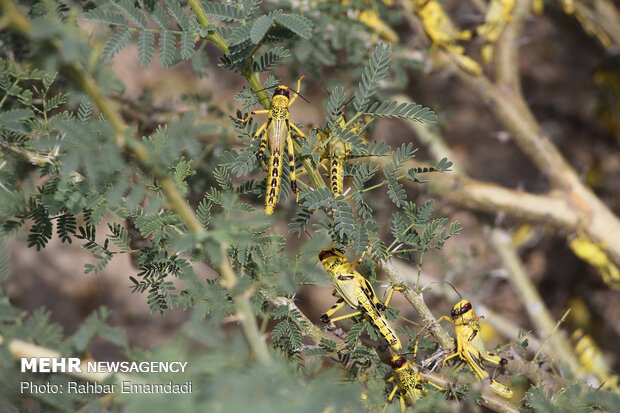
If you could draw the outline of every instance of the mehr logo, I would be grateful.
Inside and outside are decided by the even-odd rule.
[[[21,373],[28,372],[53,373],[62,372],[60,373],[82,372],[80,366],[81,360],[78,358],[67,358],[45,357],[38,357],[34,358],[21,358]]]

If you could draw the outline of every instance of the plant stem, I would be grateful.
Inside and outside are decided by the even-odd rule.
[[[271,363],[271,358],[266,343],[261,337],[254,314],[248,297],[241,292],[237,293],[233,293],[233,298],[237,312],[243,329],[247,339],[259,362],[266,364]],[[220,250],[222,257],[222,263],[217,266],[217,269],[222,278],[222,285],[232,292],[238,281],[238,277],[232,268],[228,257],[227,246],[222,243]]]
[[[8,349],[14,359],[19,360],[23,358],[31,359],[34,358],[47,357],[55,359],[60,359],[64,356],[59,352],[18,339],[13,339],[6,343]],[[129,377],[121,373],[113,373],[89,372],[87,363],[83,360],[80,365],[81,373],[68,368],[66,374],[82,380],[98,382],[102,383],[114,375],[115,382],[121,382],[125,380],[129,380]],[[0,334],[0,345],[4,344],[4,339]],[[135,381],[133,377],[131,381]]]
[[[394,285],[401,285],[405,287],[403,294],[405,297],[418,312],[430,332],[444,349],[449,349],[454,347],[454,341],[440,325],[424,301],[421,295],[414,291],[404,279],[402,275],[396,270],[390,258],[389,260],[378,259],[374,262],[383,270]]]
[[[556,324],[546,307],[542,298],[530,280],[509,238],[503,230],[493,229],[489,231],[492,244],[501,258],[508,271],[509,277],[536,328],[539,337],[544,337],[549,340],[551,351],[547,353],[552,356],[570,371],[573,376],[580,378],[584,376],[580,369],[580,365],[568,341],[562,331],[557,331]]]

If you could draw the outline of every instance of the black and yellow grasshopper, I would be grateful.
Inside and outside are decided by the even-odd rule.
[[[277,86],[274,91],[270,108],[265,110],[252,111],[244,121],[248,119],[250,115],[261,114],[267,114],[267,121],[259,127],[253,138],[254,139],[262,135],[258,157],[263,168],[267,173],[267,183],[265,203],[265,213],[269,215],[273,214],[278,197],[282,175],[282,162],[285,145],[288,149],[291,187],[296,197],[296,203],[299,199],[295,170],[294,148],[291,133],[291,129],[304,139],[306,135],[290,121],[289,108],[297,98],[302,79],[306,78],[309,74],[304,74],[297,80],[297,91],[282,85]],[[270,151],[269,165],[265,165],[265,151],[268,146]],[[291,89],[296,94],[290,99]]]
[[[443,360],[443,364],[451,358],[458,357],[466,362],[473,371],[478,380],[482,380],[489,379],[491,388],[495,393],[507,398],[511,398],[513,394],[512,390],[508,387],[491,378],[487,372],[483,369],[482,362],[484,360],[498,366],[502,366],[506,364],[507,360],[501,357],[488,352],[484,342],[480,334],[480,324],[478,320],[483,317],[477,317],[469,301],[463,299],[454,305],[451,312],[451,318],[444,316],[440,317],[438,321],[445,319],[451,321],[455,326],[456,341],[457,347],[456,352],[450,355]]]
[[[328,166],[325,168],[329,171],[330,177],[330,188],[334,197],[336,197],[343,194],[344,186],[345,160],[351,156],[351,147],[341,139],[334,137],[329,129],[325,130],[317,128],[320,144],[323,149],[321,153],[321,158],[328,161]],[[365,142],[364,134],[362,130],[366,125],[359,123],[348,127],[348,131],[355,135],[359,135]],[[340,128],[344,128],[346,124],[346,119],[344,113],[340,114],[338,123]]]
[[[383,313],[393,294],[394,288],[390,290],[384,305],[377,297],[370,283],[358,272],[354,268],[359,262],[349,263],[343,252],[334,248],[324,250],[319,253],[319,258],[329,275],[331,281],[335,288],[333,295],[339,297],[336,303],[325,313],[321,317],[321,321],[325,323],[338,321],[358,315],[364,315],[368,317],[377,329],[382,337],[386,340],[392,349],[396,351],[402,348],[401,342],[390,326],[388,321]],[[331,315],[347,304],[358,311],[331,319]]]
[[[330,174],[330,188],[335,198],[343,193],[344,171],[345,159],[349,157],[351,152],[351,147],[340,139],[334,138],[329,130],[325,131],[318,129],[319,142],[323,145],[327,140],[327,142],[320,156],[328,161],[328,166],[327,168]],[[344,114],[342,114],[339,121],[340,127],[344,127],[346,123]]]
[[[386,405],[391,402],[397,390],[400,390],[400,399],[401,413],[405,413],[406,406],[415,404],[420,398],[428,395],[428,391],[421,385],[425,384],[429,384],[442,391],[445,389],[430,382],[424,378],[419,373],[419,368],[414,361],[417,354],[418,346],[417,340],[412,360],[408,361],[404,356],[398,355],[393,356],[391,360],[391,366],[395,373],[386,381],[390,382],[394,381],[395,385],[388,398]]]

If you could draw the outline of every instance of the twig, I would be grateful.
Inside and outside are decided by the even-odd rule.
[[[556,324],[546,307],[542,298],[531,282],[515,250],[505,232],[493,228],[490,232],[490,240],[507,269],[511,281],[537,330],[538,336],[548,338],[552,350],[548,353],[562,365],[570,371],[572,375],[579,378],[583,377],[579,363],[568,341],[562,331],[556,331]]]
[[[438,322],[424,301],[421,295],[414,291],[405,280],[401,274],[396,269],[390,259],[386,260],[380,259],[376,259],[376,264],[383,270],[394,285],[401,285],[405,287],[403,294],[410,303],[418,312],[430,332],[444,349],[449,349],[454,347],[454,341]]]
[[[50,155],[45,155],[35,152],[29,150],[25,148],[0,140],[0,151],[4,153],[18,158],[33,165],[42,166],[47,164],[52,163],[53,159]]]
[[[43,357],[47,358],[60,359],[63,357],[61,353],[47,348],[43,347],[18,339],[13,339],[6,343],[10,353],[14,359],[19,360],[23,358],[30,359]],[[89,372],[87,363],[81,360],[80,368],[81,372],[67,369],[66,374],[77,378],[83,380],[99,382],[104,382],[112,376],[114,376],[116,382],[121,382],[131,379],[122,373],[113,373]],[[0,334],[0,345],[4,344],[4,339]]]
[[[494,214],[501,212],[514,217],[544,224],[553,225],[560,229],[577,231],[581,226],[580,216],[569,204],[566,199],[549,195],[538,195],[505,188],[499,185],[483,182],[465,177],[460,177],[454,174],[443,173],[426,175],[426,185],[435,193],[454,203],[476,210]],[[416,161],[410,160],[403,165],[401,171],[421,166],[428,166]],[[374,161],[381,166],[386,166],[391,160],[387,158],[378,158]],[[411,187],[419,188],[417,183],[406,180],[405,184]]]

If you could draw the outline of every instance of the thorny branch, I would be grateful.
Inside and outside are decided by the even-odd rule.
[[[600,244],[616,264],[620,264],[620,220],[592,191],[581,182],[578,175],[553,144],[538,122],[524,99],[520,86],[518,74],[515,70],[518,66],[518,38],[524,19],[529,15],[531,1],[519,0],[515,6],[513,22],[509,22],[501,40],[497,44],[496,53],[498,57],[498,80],[495,84],[485,74],[473,76],[453,62],[440,48],[432,57],[434,63],[448,64],[461,80],[483,99],[489,108],[513,135],[518,146],[549,179],[554,191],[546,196],[519,193],[495,185],[445,178],[437,178],[438,184],[431,177],[430,184],[440,187],[438,191],[452,200],[466,206],[488,212],[504,212],[510,215],[540,222],[548,222],[562,229],[584,233],[592,242]],[[414,29],[419,29],[420,25],[411,8],[406,6],[408,20]],[[465,185],[467,190],[461,190]]]

